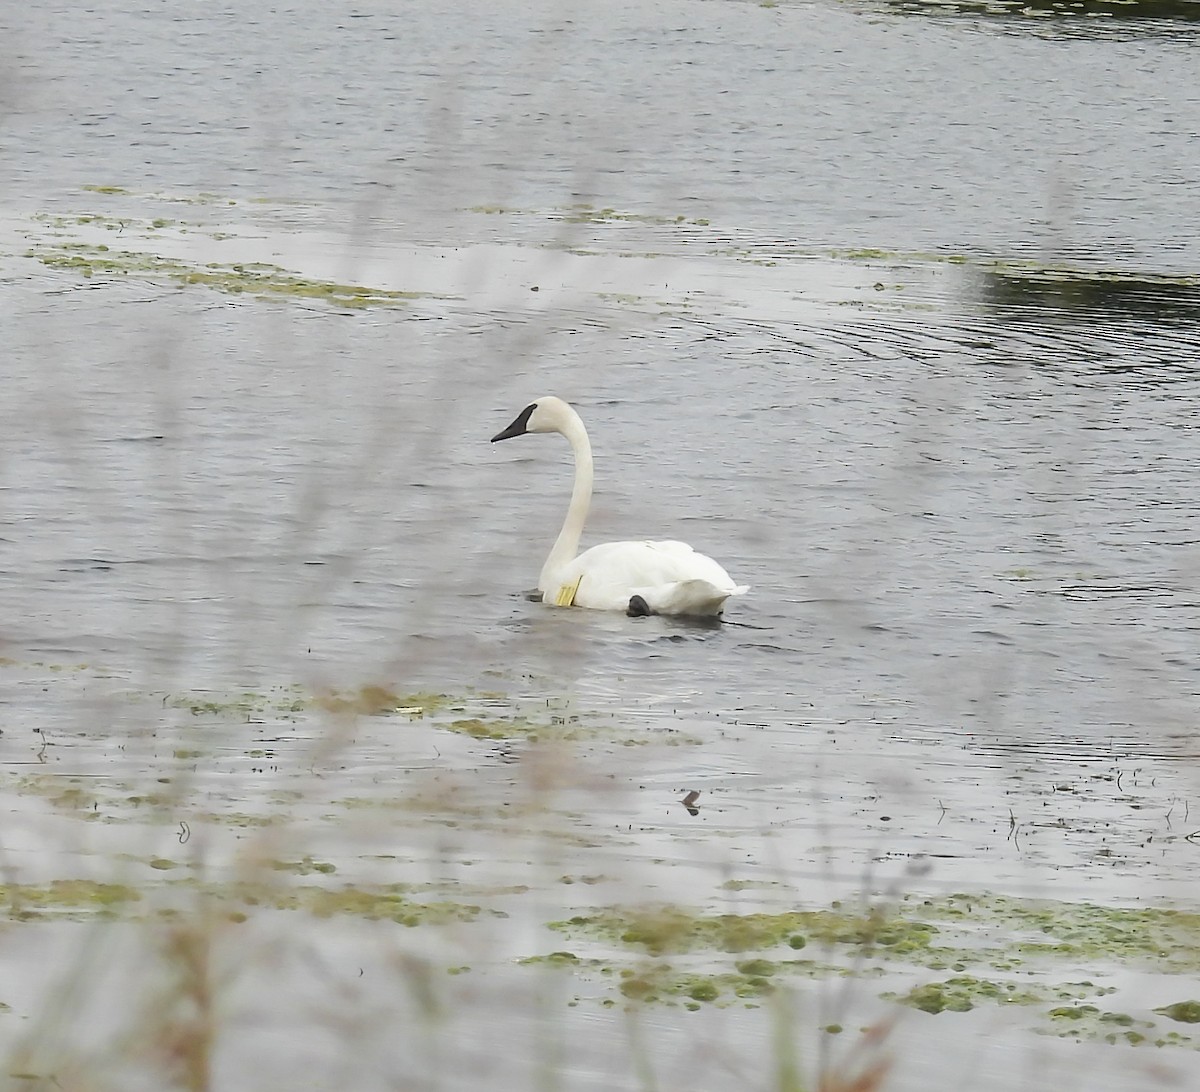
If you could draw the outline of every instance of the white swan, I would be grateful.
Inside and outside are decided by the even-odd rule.
[[[541,571],[538,586],[546,603],[603,610],[621,610],[633,615],[660,614],[694,616],[719,615],[727,598],[745,593],[749,586],[737,586],[722,566],[681,541],[623,541],[600,544],[578,555],[580,539],[590,505],[593,480],[593,462],[590,444],[582,421],[573,408],[560,398],[547,395],[527,406],[508,427],[492,438],[492,443],[528,433],[559,432],[570,441],[575,457],[575,478],[570,504],[563,525]]]

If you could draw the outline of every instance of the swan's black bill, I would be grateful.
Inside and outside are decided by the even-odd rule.
[[[536,407],[536,402],[526,407],[508,427],[493,437],[491,443],[526,434],[528,421]]]

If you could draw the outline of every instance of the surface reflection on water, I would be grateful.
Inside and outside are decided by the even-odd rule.
[[[1010,270],[986,269],[977,275],[980,296],[985,303],[1002,315],[1019,317],[1026,312],[1038,312],[1043,319],[1057,318],[1070,322],[1137,322],[1140,328],[1167,326],[1188,346],[1200,339],[1200,284],[1195,279],[1048,270]]]
[[[1189,24],[1200,19],[1200,11],[1194,0],[1033,0],[1027,3],[1023,0],[882,0],[881,6],[891,11],[938,16],[957,15],[986,19],[1002,18],[1011,21],[1014,26],[1036,24],[1035,20],[1053,19],[1053,28],[1046,32],[1058,35],[1103,35],[1111,32],[1110,20],[1128,33],[1128,24],[1133,23],[1137,31],[1153,34],[1173,34],[1181,36],[1189,33]]]

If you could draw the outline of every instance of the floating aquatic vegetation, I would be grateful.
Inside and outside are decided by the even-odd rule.
[[[569,223],[625,222],[661,226],[693,226],[706,227],[710,225],[710,220],[703,218],[690,219],[682,214],[671,215],[625,212],[609,207],[598,209],[587,203],[578,203],[555,210],[553,215]]]
[[[316,707],[330,713],[368,716],[389,715],[393,714],[420,717],[436,713],[448,708],[466,709],[462,698],[457,699],[445,694],[424,692],[402,693],[378,684],[365,684],[354,691],[337,691],[319,695],[313,701]]]
[[[705,914],[678,907],[627,909],[610,907],[549,924],[551,930],[634,951],[633,959],[623,967],[619,954],[602,964],[618,983],[617,993],[629,1002],[699,1005],[736,1003],[769,993],[794,976],[885,979],[907,967],[952,968],[956,973],[897,991],[883,989],[879,997],[932,1014],[970,1011],[983,1003],[1028,1008],[1039,1033],[1133,1044],[1193,1046],[1190,1036],[1161,1026],[1147,1013],[1135,1015],[1104,1008],[1096,1002],[1118,991],[1103,981],[1103,968],[1127,962],[1152,973],[1177,974],[1200,966],[1200,915],[1163,908],[1120,908],[963,894],[940,899],[906,900],[865,913],[833,904],[829,909],[743,914]],[[1152,1011],[1177,1022],[1200,1022],[1200,1001],[1183,1001]],[[1083,960],[1097,967],[1096,980],[1062,979],[1062,968],[1076,969]],[[812,945],[822,946],[826,959],[798,959],[782,953]],[[584,980],[591,978],[595,959],[561,962]]]
[[[893,1000],[931,1014],[947,1011],[962,1012],[972,1010],[978,1002],[986,1000],[993,1003],[1030,1005],[1046,1001],[1045,991],[1020,987],[1016,983],[981,979],[968,975],[958,975],[939,982],[931,982],[916,986],[904,994],[885,993],[881,995],[886,999]]]
[[[678,907],[662,907],[645,910],[623,911],[611,909],[552,923],[551,928],[570,934],[578,932],[607,938],[654,955],[709,950],[736,953],[786,946],[796,951],[814,941],[837,945],[881,947],[896,955],[928,951],[939,930],[933,924],[879,914],[844,911],[840,909],[767,913],[709,915],[693,913]]]
[[[227,718],[232,716],[244,719],[252,715],[268,715],[278,717],[290,717],[302,712],[311,704],[299,688],[294,686],[277,688],[267,692],[244,691],[234,694],[224,694],[209,692],[171,693],[163,696],[163,706],[188,710],[194,716],[205,716]]]
[[[1200,1023],[1200,1001],[1192,1000],[1187,1000],[1161,1007],[1154,1010],[1158,1014],[1164,1015],[1173,1020],[1189,1024]]]
[[[82,879],[54,880],[46,885],[0,884],[0,904],[6,907],[8,919],[15,921],[28,921],[48,918],[63,919],[77,919],[96,916],[113,917],[129,904],[137,903],[142,897],[136,889],[125,884],[100,882]]]
[[[88,279],[98,274],[158,281],[165,280],[184,286],[199,286],[230,294],[249,294],[260,298],[317,300],[342,308],[356,309],[375,306],[400,306],[432,295],[421,291],[400,291],[307,278],[267,263],[211,263],[197,265],[136,250],[113,250],[107,246],[82,243],[56,244],[38,243],[25,254],[52,269],[76,274]]]

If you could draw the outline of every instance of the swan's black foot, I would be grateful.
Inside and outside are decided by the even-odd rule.
[[[642,596],[635,594],[630,598],[627,610],[627,615],[631,617],[643,617],[651,615],[653,612],[648,605]]]

